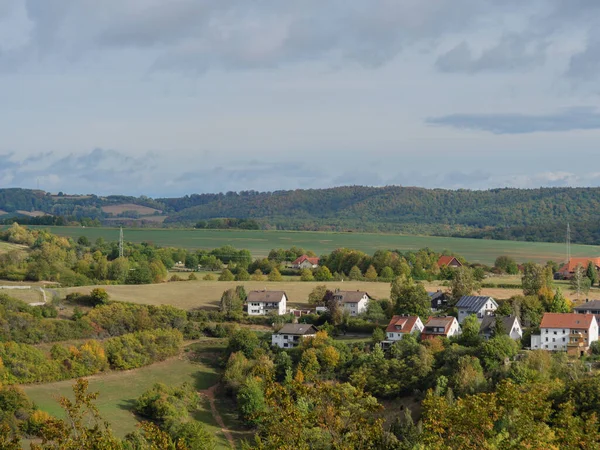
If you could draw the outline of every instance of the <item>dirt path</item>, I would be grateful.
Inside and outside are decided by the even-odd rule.
[[[215,400],[215,392],[218,386],[219,385],[213,385],[208,389],[200,391],[199,390],[199,394],[206,396],[209,401],[211,409],[212,414],[220,428],[225,437],[229,443],[232,449],[236,449],[235,441],[231,432],[227,429],[223,420],[221,416],[216,407]]]

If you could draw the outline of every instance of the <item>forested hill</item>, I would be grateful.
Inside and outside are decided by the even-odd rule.
[[[107,212],[109,205],[137,205],[157,209],[154,213],[165,217],[166,226],[195,225],[201,221],[216,218],[255,219],[261,227],[298,230],[383,231],[466,236],[485,238],[554,241],[563,241],[567,222],[571,223],[573,242],[600,243],[600,188],[495,189],[484,191],[429,189],[393,186],[379,188],[354,186],[325,189],[264,192],[251,191],[193,195],[177,198],[157,198],[116,196],[102,197],[94,195],[79,196],[51,195],[41,191],[18,189],[0,189],[0,209],[10,214],[17,211],[40,211],[54,215],[97,218],[101,220],[116,216]],[[123,211],[118,215],[125,218],[129,211]]]

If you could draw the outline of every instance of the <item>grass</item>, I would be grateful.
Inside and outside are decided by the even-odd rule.
[[[103,206],[101,210],[106,213],[116,214],[120,214],[127,211],[135,211],[141,215],[151,215],[158,211],[158,213],[162,211],[153,208],[129,203],[124,204]]]
[[[429,247],[436,251],[449,250],[465,257],[468,261],[492,265],[497,256],[508,255],[520,262],[528,261],[543,262],[550,260],[563,261],[565,253],[565,244],[471,239],[390,234],[315,232],[227,230],[155,229],[137,229],[129,228],[124,231],[126,240],[137,243],[146,241],[162,246],[181,247],[189,249],[210,249],[226,245],[247,249],[256,257],[264,257],[272,248],[288,248],[295,245],[320,254],[328,253],[337,248],[346,247],[364,251],[370,254],[380,249],[395,249],[406,251]],[[119,232],[117,228],[47,227],[57,235],[74,237],[85,236],[93,241],[101,237],[108,241],[118,241]],[[572,256],[596,256],[598,252],[596,247],[583,245],[571,245]]]
[[[43,301],[43,296],[41,292],[37,289],[0,289],[0,294],[5,294],[13,298],[18,299],[26,303],[37,303]]]
[[[103,375],[89,377],[89,387],[91,392],[99,391],[100,395],[96,403],[103,418],[109,421],[115,434],[121,437],[135,430],[139,421],[132,411],[135,399],[154,384],[160,382],[171,385],[178,385],[184,382],[190,383],[198,390],[203,390],[217,383],[218,375],[214,369],[204,364],[191,362],[186,359],[179,359],[175,358],[143,368],[124,372],[114,372]],[[72,389],[73,379],[61,382],[24,386],[25,393],[37,404],[38,408],[58,417],[64,417],[63,412],[55,399],[59,396],[72,396]],[[205,401],[201,410],[195,415],[195,419],[204,423],[208,430],[217,437],[217,449],[229,449],[227,442],[212,416],[208,402]]]
[[[2,241],[0,241],[0,254],[9,252],[13,250],[26,250],[27,248],[26,246],[15,244],[10,243]]]

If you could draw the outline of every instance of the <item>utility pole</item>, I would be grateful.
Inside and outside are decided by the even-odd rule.
[[[119,258],[123,258],[124,254],[124,248],[123,231],[122,227],[120,227],[119,246]]]

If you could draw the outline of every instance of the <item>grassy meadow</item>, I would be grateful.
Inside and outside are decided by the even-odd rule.
[[[223,230],[161,229],[124,229],[125,239],[132,242],[150,242],[162,246],[183,247],[189,249],[210,249],[230,244],[239,249],[247,249],[256,257],[266,256],[270,249],[297,246],[322,254],[330,252],[336,248],[345,247],[361,250],[370,254],[379,249],[397,249],[402,251],[415,250],[425,247],[429,247],[436,251],[449,250],[465,257],[470,262],[492,264],[497,256],[508,255],[520,262],[530,261],[543,262],[550,260],[561,261],[565,259],[565,244],[549,243],[488,240],[388,234],[316,232],[271,231]],[[49,227],[45,227],[57,235],[73,237],[85,236],[93,241],[101,237],[108,241],[118,241],[119,233],[118,228]],[[571,250],[573,256],[598,256],[598,249],[594,246],[572,245]]]
[[[109,422],[116,435],[122,437],[135,430],[139,421],[132,411],[136,398],[158,381],[170,385],[178,385],[184,382],[190,383],[199,391],[207,389],[218,382],[218,374],[210,365],[191,361],[186,358],[174,358],[139,369],[122,372],[116,372],[88,377],[90,392],[101,392],[96,403],[103,418]],[[26,393],[40,409],[58,417],[65,417],[56,400],[60,396],[72,397],[73,379],[60,382],[23,386]],[[209,432],[213,433],[217,439],[217,449],[231,449],[211,412],[208,400],[204,399],[202,409],[195,415],[195,419],[205,424]],[[232,415],[231,406],[222,401],[216,404],[226,424],[236,439],[242,437],[241,433],[235,431],[234,426],[240,427]]]

